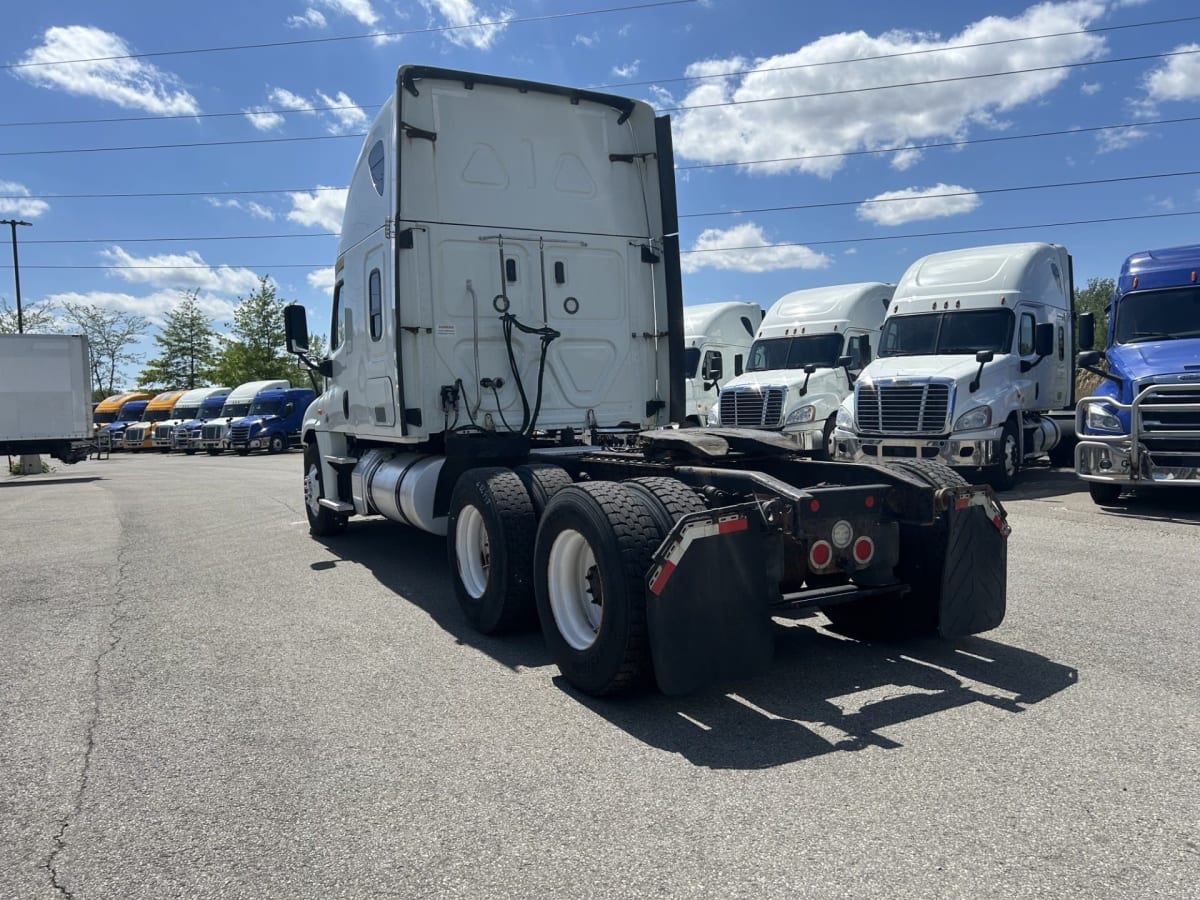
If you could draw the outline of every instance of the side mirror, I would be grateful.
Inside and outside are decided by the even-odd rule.
[[[1097,365],[1101,362],[1103,355],[1099,350],[1086,350],[1081,352],[1077,355],[1076,364],[1078,368],[1085,368]]]
[[[982,365],[993,361],[994,357],[994,352],[989,350],[984,350],[982,351],[978,351],[975,358],[978,363]]]
[[[716,381],[721,380],[723,376],[723,365],[722,358],[718,355],[707,353],[702,375],[705,380]]]
[[[289,304],[283,309],[286,349],[293,354],[308,353],[309,341],[305,308],[298,304]]]
[[[837,362],[837,366],[848,370],[853,364],[853,358],[848,355],[838,356]]]
[[[1039,357],[1046,357],[1051,355],[1054,351],[1055,331],[1055,327],[1053,323],[1041,323],[1036,326],[1034,344],[1035,354]]]
[[[1095,345],[1095,318],[1094,313],[1088,312],[1083,312],[1078,317],[1078,344],[1081,350],[1092,350]]]
[[[872,349],[869,335],[861,335],[859,342],[859,354],[858,367],[864,367],[872,362]]]

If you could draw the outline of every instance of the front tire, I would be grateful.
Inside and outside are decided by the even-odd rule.
[[[269,439],[267,450],[269,454],[277,454],[287,450],[287,443],[283,435],[277,434],[273,434]]]
[[[327,495],[324,489],[320,450],[315,442],[306,447],[304,453],[304,494],[306,515],[309,525],[310,534],[320,537],[339,534],[346,529],[348,517],[337,513],[321,505],[319,501]]]
[[[835,451],[834,431],[836,424],[836,413],[828,418],[823,427],[821,449],[814,451],[812,458],[823,461],[829,461],[834,459]]]
[[[597,696],[623,693],[645,686],[653,679],[646,618],[646,578],[653,552],[660,541],[658,526],[644,504],[620,484],[600,481],[577,484],[559,491],[547,506],[537,533],[534,566],[538,617],[549,651],[567,681],[583,692]]]
[[[1020,469],[1023,455],[1021,437],[1013,420],[1005,423],[999,443],[1000,459],[999,463],[993,467],[990,480],[995,490],[1011,490],[1015,485]]]
[[[460,477],[452,494],[448,519],[448,559],[456,597],[466,617],[474,629],[485,634],[513,631],[532,625],[535,616],[532,563],[536,524],[533,505],[525,486],[513,471],[498,467],[470,469]]]

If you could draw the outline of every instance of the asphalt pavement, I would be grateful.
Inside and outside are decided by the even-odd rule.
[[[1100,510],[1068,471],[1035,470],[1004,499],[1010,515],[1008,617],[997,631],[956,642],[858,643],[823,628],[822,616],[778,624],[777,658],[767,675],[678,700],[655,695],[601,702],[577,695],[558,676],[537,634],[491,639],[469,631],[453,599],[443,541],[380,519],[355,520],[340,538],[311,539],[302,509],[299,453],[276,456],[115,455],[27,478],[0,477],[0,898],[658,897],[1197,897],[1200,877],[1200,492],[1152,495]]]

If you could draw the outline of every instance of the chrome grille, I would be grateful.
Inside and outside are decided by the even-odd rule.
[[[1200,466],[1200,385],[1180,384],[1176,383],[1160,385],[1149,383],[1140,386],[1139,392],[1144,398],[1138,407],[1140,415],[1139,429],[1141,442],[1150,453],[1155,464],[1161,466]],[[1147,395],[1141,393],[1151,388],[1156,389]]]
[[[128,445],[139,444],[143,442],[145,429],[144,426],[132,426],[125,430],[123,440]]]
[[[943,383],[929,383],[912,385],[860,384],[856,396],[856,418],[861,432],[884,434],[942,434],[948,431],[950,385]]]
[[[224,428],[223,424],[204,424],[201,430],[201,436],[203,440],[218,441],[223,438]]]
[[[166,425],[157,425],[152,436],[155,442],[169,443],[174,431],[174,426]]]
[[[230,440],[233,442],[244,442],[249,440],[250,426],[247,424],[236,424],[231,426],[230,433]]]
[[[780,424],[783,412],[785,388],[740,386],[740,387],[722,389],[720,397],[720,420],[722,425],[737,427],[776,427]]]

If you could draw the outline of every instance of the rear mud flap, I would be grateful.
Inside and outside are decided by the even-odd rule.
[[[774,657],[770,607],[777,594],[782,560],[782,542],[777,532],[767,530],[752,503],[747,511],[728,510],[691,514],[680,521],[655,557],[647,587],[647,617],[652,657],[657,684],[665,695],[681,695],[715,683],[763,674]]]
[[[1007,535],[982,506],[968,506],[963,508],[951,508],[946,512],[949,518],[938,614],[938,633],[947,638],[975,634],[993,629],[1000,625],[1006,613],[1007,550]]]

